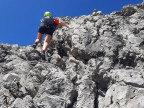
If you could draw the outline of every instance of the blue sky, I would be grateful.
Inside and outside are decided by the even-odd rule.
[[[83,15],[87,15],[92,14],[93,10],[96,9],[101,11],[105,14],[109,14],[114,11],[120,11],[124,5],[133,4],[138,4],[142,3],[143,0],[0,0],[0,43],[17,44],[21,46],[23,46],[32,45],[37,37],[38,27],[40,23],[40,20],[43,16],[45,11],[50,11],[54,17],[68,16],[73,17]]]

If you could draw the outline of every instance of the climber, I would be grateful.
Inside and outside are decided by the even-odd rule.
[[[51,41],[54,31],[58,28],[62,26],[64,26],[68,28],[69,28],[69,26],[62,22],[59,22],[59,20],[52,17],[51,13],[49,12],[45,12],[44,15],[44,17],[42,18],[40,26],[39,26],[37,38],[34,44],[33,45],[34,50],[38,44],[39,43],[41,43],[42,38],[45,33],[46,36],[44,40],[44,43],[41,54],[43,60],[45,60],[45,53],[48,47],[50,41]]]

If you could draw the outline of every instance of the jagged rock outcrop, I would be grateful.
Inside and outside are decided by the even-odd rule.
[[[41,51],[40,46],[35,50],[30,46],[21,47],[17,45],[0,44],[0,108],[144,108],[144,102],[143,104],[144,96],[144,48],[144,3],[141,4],[125,6],[121,11],[111,13],[111,15],[105,15],[100,11],[94,10],[92,15],[76,17],[75,18],[67,17],[61,18],[65,23],[69,24],[70,28],[59,28],[54,34],[53,39],[50,44],[46,55],[50,57],[45,61],[41,60]]]

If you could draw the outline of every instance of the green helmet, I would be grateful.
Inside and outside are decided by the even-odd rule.
[[[49,12],[45,12],[44,17],[48,17],[47,16],[51,17],[51,13]]]

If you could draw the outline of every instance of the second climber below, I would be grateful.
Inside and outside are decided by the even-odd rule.
[[[51,13],[50,12],[46,12],[45,11],[44,16],[41,21],[41,23],[38,29],[38,33],[37,38],[34,44],[33,45],[34,50],[38,44],[39,42],[40,44],[43,37],[44,33],[45,34],[44,45],[43,43],[42,51],[41,55],[43,60],[45,60],[45,53],[48,47],[50,41],[51,41],[54,31],[58,28],[62,26],[64,26],[68,28],[69,28],[69,26],[62,22],[59,22],[59,20],[52,17]]]

